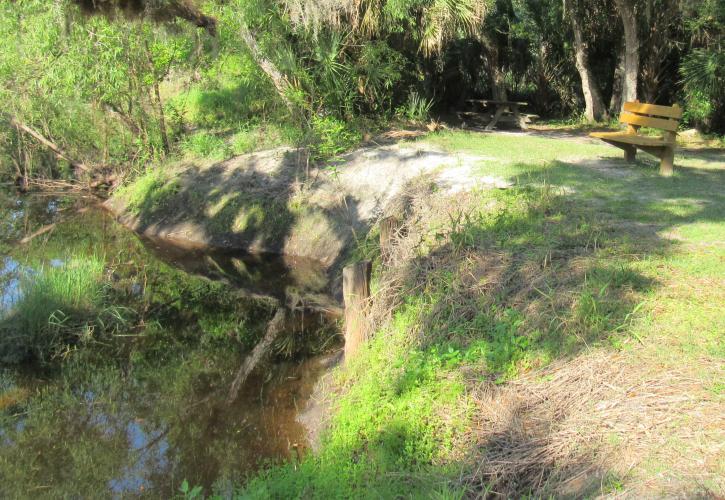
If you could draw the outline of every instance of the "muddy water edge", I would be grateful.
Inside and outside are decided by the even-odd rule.
[[[305,430],[298,420],[316,384],[340,352],[339,324],[333,315],[304,309],[305,297],[314,297],[313,303],[334,304],[327,294],[328,282],[324,269],[314,263],[226,252],[183,249],[141,238],[121,226],[91,200],[53,196],[19,196],[0,192],[0,441],[0,497],[168,497],[178,492],[183,482],[224,493],[266,464],[296,459],[309,449]],[[266,362],[252,373],[232,405],[226,401],[231,382],[246,353],[257,343],[280,302],[297,306]]]

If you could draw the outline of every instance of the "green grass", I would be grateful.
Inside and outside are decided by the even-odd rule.
[[[196,158],[201,158],[215,160],[225,160],[233,155],[233,150],[222,137],[212,133],[203,131],[189,136],[181,143],[181,151],[187,155]]]
[[[655,162],[642,154],[637,165],[625,165],[618,150],[602,145],[527,136],[449,132],[427,138],[447,150],[489,156],[479,167],[481,175],[496,175],[515,182],[510,190],[476,192],[470,201],[460,200],[439,218],[426,220],[419,229],[419,251],[405,271],[400,304],[389,325],[380,329],[351,365],[336,373],[339,394],[335,394],[331,421],[319,452],[297,463],[271,468],[248,484],[241,496],[329,498],[453,495],[461,493],[460,473],[477,468],[477,450],[467,436],[473,423],[472,402],[467,389],[472,378],[503,384],[558,359],[570,359],[593,349],[625,351],[654,369],[679,370],[689,366],[705,387],[718,387],[718,373],[698,368],[703,359],[723,359],[725,248],[725,161],[685,150],[678,153],[674,178],[659,178]],[[619,492],[627,489],[627,479],[609,473],[602,491]],[[694,443],[679,443],[692,454],[701,453]],[[658,464],[659,448],[654,448],[650,462]],[[364,243],[360,255],[375,256]],[[376,279],[385,280],[385,270],[376,269]],[[647,473],[645,469],[635,469],[630,476]]]
[[[351,366],[340,377],[338,383],[347,388],[345,396],[336,403],[332,425],[334,432],[328,433],[320,455],[270,470],[250,483],[244,495],[254,498],[286,498],[302,496],[308,498],[347,498],[361,494],[381,498],[412,495],[425,495],[431,491],[443,490],[451,472],[440,467],[454,458],[455,443],[463,431],[469,409],[463,404],[464,382],[458,369],[463,361],[458,351],[426,348],[411,342],[408,330],[415,325],[426,305],[412,302],[398,312],[389,330],[378,335]]]
[[[129,214],[140,215],[145,212],[153,212],[164,208],[174,197],[181,190],[178,181],[171,179],[169,171],[165,169],[151,167],[141,174],[115,191],[114,196],[125,201]]]
[[[101,317],[104,291],[103,273],[104,269],[104,261],[95,256],[83,259],[73,259],[58,266],[47,265],[38,271],[29,272],[22,278],[19,301],[0,320],[0,356],[4,362],[16,362],[24,360],[29,356],[43,360],[59,354],[65,348],[68,336],[81,337],[93,334],[94,323]]]

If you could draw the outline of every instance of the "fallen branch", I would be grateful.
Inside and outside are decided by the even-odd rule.
[[[19,121],[12,116],[8,115],[8,119],[11,125],[29,135],[56,154],[57,157],[66,161],[75,169],[87,172],[91,170],[89,167],[82,163],[73,159],[63,150],[57,145],[27,125]]]
[[[254,348],[244,361],[236,375],[229,392],[227,403],[231,404],[237,399],[240,388],[261,359],[265,356],[274,341],[284,328],[286,322],[287,312],[283,306],[278,307],[274,316],[268,324],[264,337]]]
[[[53,230],[57,224],[53,223],[44,226],[32,233],[22,238],[19,243],[22,244],[26,244],[35,238],[48,232]]]

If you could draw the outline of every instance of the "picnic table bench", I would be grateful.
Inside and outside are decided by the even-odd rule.
[[[674,170],[674,153],[676,145],[676,131],[683,113],[681,108],[676,104],[672,106],[665,106],[636,102],[625,102],[624,109],[619,117],[620,122],[627,125],[626,131],[612,132],[601,132],[591,133],[590,137],[595,137],[624,150],[625,159],[630,162],[635,160],[637,148],[660,158],[660,175],[671,176]],[[638,130],[643,126],[663,131],[662,137],[652,137],[639,135]]]
[[[491,120],[486,126],[485,130],[489,131],[493,129],[504,115],[506,113],[510,113],[513,117],[514,124],[523,130],[527,129],[526,121],[521,115],[519,109],[521,107],[527,106],[527,102],[521,102],[497,100],[474,99],[470,99],[466,101],[473,104],[480,104],[485,108],[494,107],[495,111]]]

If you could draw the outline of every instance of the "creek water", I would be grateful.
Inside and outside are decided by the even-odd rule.
[[[0,337],[0,388],[0,497],[168,497],[177,493],[183,482],[227,494],[266,464],[298,459],[308,448],[306,432],[297,419],[340,347],[335,320],[310,310],[295,314],[266,362],[252,373],[233,404],[227,403],[228,388],[245,355],[260,336],[273,312],[272,301],[290,303],[289,297],[326,297],[327,275],[318,264],[223,251],[182,249],[139,237],[121,226],[90,200],[53,196],[17,196],[0,193]],[[84,262],[101,262],[92,284],[83,288],[76,278],[60,280],[65,286],[29,291],[44,275],[72,273]],[[87,293],[69,306],[50,292],[72,294],[77,287]],[[42,325],[40,331],[23,331],[30,324]]]

